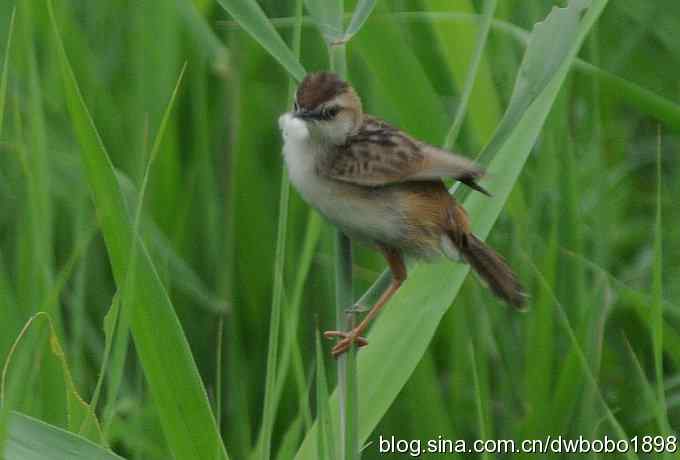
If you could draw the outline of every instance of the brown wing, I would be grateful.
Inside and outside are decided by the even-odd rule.
[[[328,176],[334,179],[366,186],[380,186],[407,181],[424,181],[440,179],[446,177],[454,178],[479,191],[488,194],[483,188],[476,183],[476,179],[483,175],[483,169],[470,160],[416,140],[381,120],[367,116],[360,130],[349,138],[346,144],[337,148],[336,152],[327,159],[323,169]]]

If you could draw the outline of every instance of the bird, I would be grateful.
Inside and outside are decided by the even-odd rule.
[[[292,110],[282,114],[278,120],[283,140],[283,156],[291,183],[304,200],[353,241],[370,246],[383,254],[393,277],[390,284],[359,323],[349,331],[325,331],[325,337],[339,339],[331,351],[334,358],[342,355],[354,344],[361,348],[369,342],[362,336],[370,323],[407,278],[406,257],[425,261],[443,257],[468,263],[496,296],[517,309],[523,310],[528,296],[514,273],[502,257],[472,233],[467,212],[446,189],[443,178],[452,178],[485,195],[490,195],[478,182],[484,174],[484,169],[471,160],[421,141],[377,117],[364,113],[361,100],[354,88],[335,73],[324,71],[307,74],[297,87]]]

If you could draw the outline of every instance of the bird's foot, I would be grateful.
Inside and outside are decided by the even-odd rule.
[[[323,333],[325,337],[330,339],[338,337],[342,338],[333,348],[331,352],[334,357],[337,358],[347,351],[354,342],[360,348],[368,345],[367,339],[358,335],[358,331],[354,330],[349,331],[327,331]]]

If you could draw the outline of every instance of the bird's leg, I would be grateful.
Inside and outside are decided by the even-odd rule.
[[[360,347],[367,345],[366,339],[361,336],[368,326],[370,322],[378,313],[381,309],[397,291],[407,276],[406,267],[402,256],[399,250],[385,247],[380,248],[388,263],[392,274],[392,281],[388,288],[382,293],[378,300],[368,312],[362,321],[354,328],[350,331],[328,331],[323,334],[326,338],[342,337],[342,340],[335,345],[331,352],[336,358],[346,352],[354,342]]]

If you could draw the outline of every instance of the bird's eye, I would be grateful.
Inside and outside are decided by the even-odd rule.
[[[337,106],[332,106],[330,107],[326,107],[322,109],[321,114],[321,118],[325,120],[329,120],[333,118],[337,115],[340,110],[341,109]]]

